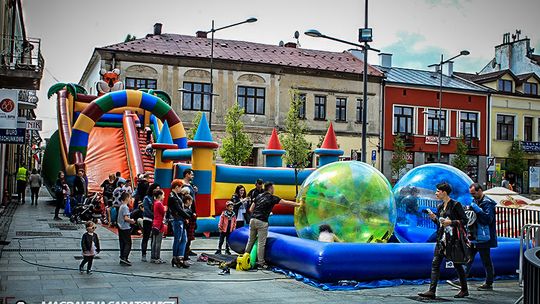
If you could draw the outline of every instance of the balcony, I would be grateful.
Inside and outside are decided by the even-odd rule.
[[[20,37],[2,36],[0,39],[0,87],[5,88],[17,89],[38,90],[40,87],[40,82],[42,77],[44,65],[44,60],[40,51],[41,39],[31,38],[23,39]]]
[[[478,150],[480,146],[480,142],[478,138],[474,137],[465,137],[464,140],[467,145],[470,151],[471,150]]]

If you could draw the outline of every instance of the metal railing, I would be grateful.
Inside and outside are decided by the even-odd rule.
[[[528,224],[540,224],[540,210],[507,207],[501,206],[496,206],[496,213],[497,235],[502,237],[519,238],[521,237],[522,228]]]
[[[34,70],[32,71],[40,72],[44,65],[44,61],[40,51],[41,40],[37,38],[32,38],[22,39],[22,37],[2,36],[0,38],[0,67],[4,68],[15,69]]]
[[[519,268],[518,272],[519,276],[519,285],[525,287],[522,296],[515,302],[516,304],[524,300],[524,304],[531,303],[537,303],[540,296],[540,292],[538,287],[540,284],[539,280],[540,278],[540,261],[534,261],[534,259],[538,260],[538,252],[540,249],[540,224],[525,224],[520,231],[520,245]],[[525,271],[525,266],[528,269]]]

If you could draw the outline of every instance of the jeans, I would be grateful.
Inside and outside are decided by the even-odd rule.
[[[184,221],[181,219],[174,219],[172,222],[173,232],[174,236],[173,245],[173,256],[176,257],[182,257],[184,256],[187,240],[187,234],[185,229],[184,228]]]
[[[91,270],[94,257],[95,256],[83,256],[83,259],[79,267],[81,269],[83,269],[84,265],[87,264],[87,271],[89,271]]]
[[[246,246],[245,252],[250,253],[254,245],[256,239],[258,238],[258,242],[257,259],[260,263],[265,263],[264,255],[265,251],[266,241],[268,233],[268,222],[261,221],[255,218],[251,218],[249,226],[249,237],[248,242]]]
[[[151,237],[151,258],[152,260],[156,260],[160,259],[160,253],[163,236],[163,232],[157,232],[157,230],[152,230]]]
[[[132,245],[131,233],[131,229],[118,229],[119,242],[120,248],[120,259],[127,260],[128,260]]]
[[[490,248],[477,248],[473,246],[470,251],[471,256],[471,260],[466,266],[466,276],[468,276],[472,267],[472,264],[477,253],[480,253],[481,260],[486,272],[486,285],[492,285],[494,280],[494,269],[490,254]]]
[[[55,214],[54,218],[59,218],[59,211],[62,207],[63,208],[64,201],[64,197],[62,195],[56,194],[56,203]]]
[[[437,285],[440,275],[440,267],[442,262],[444,258],[444,254],[439,249],[437,244],[432,262],[431,277],[431,281],[429,290],[435,293],[436,291]],[[464,268],[464,264],[455,264],[454,262],[454,267],[458,275],[461,287],[462,292],[468,291],[466,277]]]
[[[34,204],[34,202],[37,206],[39,192],[40,188],[41,187],[32,187],[30,188],[31,192],[31,203]]]
[[[220,236],[218,248],[221,251],[224,240],[226,240],[225,247],[228,252],[229,248],[229,240],[230,232],[220,232]]]
[[[151,234],[152,226],[152,221],[148,220],[143,220],[143,236],[141,244],[141,248],[142,256],[146,256],[146,254],[148,246],[148,242],[150,238]]]

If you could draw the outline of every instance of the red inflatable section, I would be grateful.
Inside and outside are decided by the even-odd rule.
[[[120,128],[113,128],[93,127],[89,136],[87,155],[85,161],[87,170],[88,184],[88,192],[101,192],[100,184],[107,178],[109,174],[119,171],[126,180],[130,180],[130,175],[126,153],[123,130]]]

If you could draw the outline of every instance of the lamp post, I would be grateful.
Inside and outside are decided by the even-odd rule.
[[[319,38],[323,38],[354,46],[361,48],[363,51],[364,60],[363,73],[363,92],[362,103],[363,101],[362,110],[362,138],[361,159],[363,162],[367,162],[367,92],[367,52],[371,50],[372,51],[381,52],[378,50],[370,47],[367,42],[371,41],[371,29],[367,28],[368,4],[368,0],[365,0],[365,28],[360,30],[360,35],[359,40],[365,43],[362,45],[355,43],[328,36],[321,33],[317,30],[313,29],[308,30],[304,34],[311,37]]]
[[[251,17],[243,21],[225,26],[219,28],[215,28],[214,20],[212,20],[212,28],[205,33],[211,33],[211,43],[210,66],[210,100],[209,117],[208,124],[209,122],[209,127],[211,130],[212,122],[213,100],[214,95],[213,84],[213,74],[214,40],[214,33],[221,30],[233,27],[239,25],[247,23],[253,23],[257,21],[257,18]],[[203,108],[204,106],[204,99],[203,101]]]
[[[442,104],[442,100],[443,74],[442,69],[444,64],[448,63],[457,58],[461,56],[466,56],[471,53],[467,50],[462,50],[458,55],[454,56],[449,59],[445,60],[443,54],[441,54],[441,58],[439,63],[433,64],[427,67],[432,67],[436,66],[438,70],[439,74],[439,89],[438,108],[437,117],[438,121],[437,140],[437,162],[441,162],[441,122]]]

